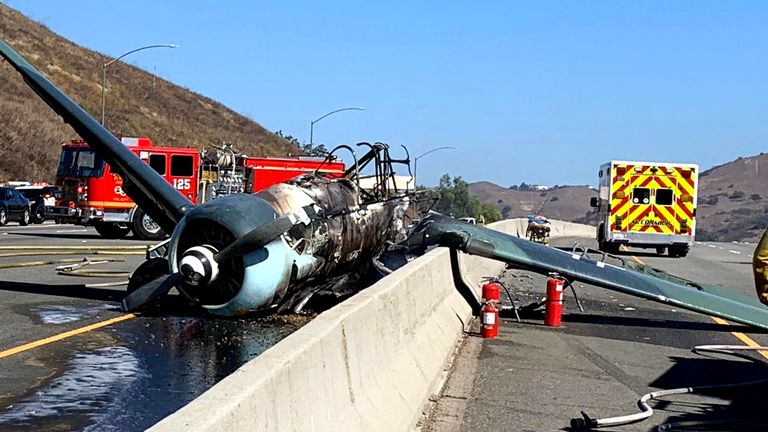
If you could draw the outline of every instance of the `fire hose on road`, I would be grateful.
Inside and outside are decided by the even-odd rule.
[[[125,262],[125,258],[118,258],[114,256],[139,255],[144,256],[149,247],[145,245],[111,246],[51,246],[47,245],[37,246],[0,246],[0,251],[13,251],[11,252],[0,253],[0,258],[11,258],[33,256],[55,256],[78,255],[85,257],[81,259],[70,259],[46,260],[0,264],[0,270],[59,264],[55,269],[58,275],[67,276],[111,278],[127,278],[131,276],[131,271],[93,268],[91,266],[108,263]],[[89,284],[85,286],[115,286],[127,284],[127,280],[118,282],[111,282],[103,284]],[[99,257],[89,258],[94,255]]]
[[[645,394],[637,402],[640,412],[633,414],[608,418],[596,419],[591,418],[582,411],[583,418],[575,418],[571,420],[571,428],[575,430],[588,430],[612,426],[626,425],[643,421],[651,417],[655,411],[647,402],[665,396],[700,393],[714,389],[723,389],[746,388],[768,383],[768,377],[762,379],[737,383],[692,387],[687,387],[657,391]],[[669,432],[687,430],[722,430],[722,426],[747,426],[756,427],[762,430],[768,429],[768,423],[751,424],[746,425],[741,421],[689,421],[664,423],[655,429],[659,432]],[[695,347],[692,351],[696,353],[709,353],[729,355],[748,360],[762,366],[768,367],[768,363],[760,361],[737,351],[768,351],[768,347],[761,346],[725,345],[703,345]]]

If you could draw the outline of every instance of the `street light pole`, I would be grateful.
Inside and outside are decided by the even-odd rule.
[[[160,44],[156,45],[151,45],[142,47],[129,51],[110,61],[102,64],[102,107],[101,124],[104,125],[105,121],[105,97],[106,75],[106,68],[113,63],[129,55],[138,51],[155,48],[177,48],[178,46],[174,44]]]
[[[445,147],[440,147],[432,149],[420,155],[414,159],[414,171],[413,175],[414,181],[415,182],[417,171],[417,163],[419,159],[429,154],[440,150],[455,149],[457,149],[455,147],[447,146]]]
[[[314,124],[327,117],[333,114],[344,111],[353,110],[359,110],[363,112],[364,108],[358,107],[347,107],[349,108],[344,108],[332,111],[311,122],[310,142],[310,146],[314,145],[313,144],[313,134]]]

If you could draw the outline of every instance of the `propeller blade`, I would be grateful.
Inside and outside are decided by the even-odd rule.
[[[164,279],[160,278],[154,279],[141,286],[126,296],[121,302],[121,311],[128,312],[134,311],[150,303],[169,292],[179,282],[181,277],[179,273],[175,273]]]
[[[236,257],[244,255],[259,249],[265,246],[292,228],[298,221],[294,214],[290,213],[263,224],[244,235],[215,255],[214,260],[219,263]]]

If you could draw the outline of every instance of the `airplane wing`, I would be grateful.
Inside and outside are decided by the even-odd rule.
[[[768,308],[755,298],[739,294],[719,287],[703,284],[673,276],[648,266],[627,264],[620,267],[591,259],[586,256],[563,251],[489,229],[464,223],[439,214],[431,214],[422,220],[408,241],[410,247],[437,245],[451,247],[467,253],[502,261],[512,265],[545,274],[555,272],[571,281],[577,280],[597,286],[748,325],[768,329]]]
[[[8,45],[0,39],[0,55],[8,61],[22,76],[27,84],[85,140],[91,148],[122,176],[125,182],[125,190],[129,197],[135,202],[157,223],[167,232],[172,232],[185,213],[194,206],[189,200],[131,151],[106,129],[62,92]]]

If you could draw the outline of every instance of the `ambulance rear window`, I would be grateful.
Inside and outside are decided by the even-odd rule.
[[[668,206],[673,204],[674,195],[672,189],[656,189],[656,196],[655,201],[657,205]]]
[[[647,188],[635,188],[633,191],[632,203],[637,204],[650,204],[650,190]]]

